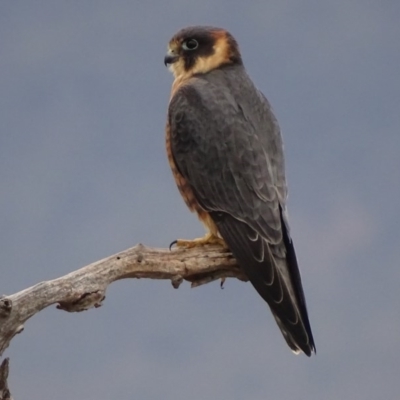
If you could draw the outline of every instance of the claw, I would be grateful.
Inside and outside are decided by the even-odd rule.
[[[226,247],[226,245],[223,239],[210,233],[207,233],[204,237],[191,240],[184,240],[178,239],[175,244],[179,247],[190,248],[201,246],[210,245],[219,245],[225,247]]]
[[[227,248],[227,246],[223,239],[210,233],[207,233],[204,237],[191,240],[189,240],[179,239],[175,240],[170,244],[169,248],[170,252],[172,248],[175,244],[179,249],[179,247],[188,249],[200,246],[211,245],[218,245],[224,247],[222,248]]]
[[[172,247],[178,243],[178,240],[175,240],[171,242],[169,246],[169,250],[172,251]]]
[[[224,285],[226,278],[221,278],[220,287],[222,289],[224,289]]]

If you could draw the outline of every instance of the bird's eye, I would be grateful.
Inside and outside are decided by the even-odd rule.
[[[198,41],[194,39],[190,39],[188,40],[187,40],[182,43],[182,47],[184,50],[188,50],[191,51],[197,49],[199,45]]]

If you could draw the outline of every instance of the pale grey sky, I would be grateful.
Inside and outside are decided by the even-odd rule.
[[[10,386],[16,399],[145,399],[237,400],[250,399],[369,400],[397,398],[400,372],[400,267],[399,213],[400,129],[400,2],[279,0],[275,1],[181,0],[160,1],[2,1],[0,5],[0,244],[2,259],[0,293],[10,294],[45,279],[51,279],[140,242],[165,247],[176,237],[197,237],[204,229],[187,210],[176,189],[166,159],[164,147],[164,125],[172,77],[162,64],[167,42],[178,29],[192,24],[209,24],[228,28],[239,42],[248,72],[273,105],[284,135],[290,196],[289,203],[292,233],[299,258],[318,353],[316,357],[294,356],[288,349],[268,309],[249,284],[228,280],[223,291],[217,282],[191,291],[186,283],[176,292],[167,281],[122,281],[111,286],[102,309],[72,315],[49,308],[26,323],[26,331],[14,339],[5,355],[11,358]]]

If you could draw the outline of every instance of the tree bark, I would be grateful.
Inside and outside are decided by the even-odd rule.
[[[247,278],[230,253],[218,246],[207,246],[190,249],[177,249],[171,250],[150,248],[140,244],[134,247],[93,263],[57,279],[43,282],[9,296],[0,296],[0,357],[9,345],[14,336],[23,331],[25,321],[48,306],[58,303],[57,308],[70,312],[79,312],[94,307],[100,307],[104,299],[107,287],[113,282],[121,279],[132,278],[169,279],[174,288],[178,288],[183,280],[191,282],[191,286],[195,287],[219,279],[230,277],[236,278],[247,282]],[[7,376],[8,374],[8,361],[5,360],[2,365],[6,362]]]
[[[9,359],[7,358],[5,359],[4,359],[0,367],[0,400],[13,400],[13,399],[9,390],[7,381],[9,372]]]

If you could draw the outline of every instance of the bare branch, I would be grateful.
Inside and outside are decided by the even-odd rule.
[[[57,308],[70,312],[77,312],[100,306],[105,297],[106,288],[113,282],[121,279],[132,278],[169,279],[174,288],[178,288],[183,280],[191,282],[193,287],[208,283],[215,280],[231,277],[246,281],[247,278],[230,253],[219,247],[211,246],[199,247],[192,249],[179,249],[173,250],[148,248],[140,244],[134,247],[91,264],[57,279],[43,282],[24,290],[9,296],[0,297],[0,355],[5,351],[14,336],[23,330],[25,321],[43,309],[58,302]]]
[[[9,359],[7,358],[5,359],[4,359],[0,367],[0,400],[13,400],[13,399],[9,390],[7,381],[9,372]]]

